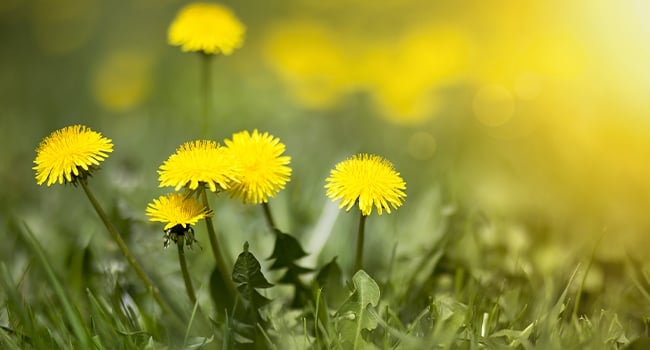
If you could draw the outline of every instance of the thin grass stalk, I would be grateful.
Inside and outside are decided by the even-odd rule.
[[[108,230],[111,236],[118,246],[120,250],[141,281],[151,293],[164,312],[171,313],[171,308],[163,298],[151,280],[146,274],[131,252],[119,233],[115,227],[110,221],[107,215],[88,186],[85,180],[79,181],[79,182],[95,210]]]
[[[89,348],[90,344],[92,344],[92,340],[87,328],[84,327],[84,322],[81,318],[78,311],[74,308],[73,304],[55,273],[45,254],[44,250],[27,225],[25,224],[26,233],[25,235],[34,253],[45,271],[46,275],[55,294],[61,303],[63,310],[63,314],[67,319],[74,334],[84,348]]]

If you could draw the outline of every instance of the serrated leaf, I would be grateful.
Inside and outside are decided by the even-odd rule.
[[[274,286],[270,283],[269,283],[261,272],[261,265],[254,255],[248,251],[248,245],[247,241],[244,245],[244,251],[238,257],[233,268],[232,278],[238,291],[244,295],[248,295],[250,290],[253,289],[268,288]]]
[[[307,255],[296,238],[290,235],[274,229],[276,236],[276,240],[273,252],[269,258],[275,260],[270,268],[271,270],[286,269],[283,275],[277,281],[277,283],[293,285],[295,289],[294,297],[290,306],[294,308],[304,307],[310,298],[310,291],[300,279],[300,275],[314,271],[312,269],[303,267],[298,265],[296,261]]]
[[[275,259],[275,260],[270,269],[273,270],[289,267],[295,265],[295,261],[300,259],[308,255],[303,249],[297,239],[290,235],[275,229],[276,239],[273,252],[268,260]]]
[[[259,342],[261,336],[258,332],[258,325],[264,324],[258,309],[272,301],[258,293],[256,289],[270,288],[273,285],[267,281],[262,273],[260,264],[253,254],[248,251],[248,241],[244,245],[244,251],[238,257],[233,268],[232,278],[240,297],[239,300],[243,307],[239,308],[235,307],[235,312],[231,321],[231,325],[236,325],[233,329],[233,341],[237,344],[244,344],[250,341],[254,343]]]
[[[366,343],[361,334],[363,329],[371,330],[377,327],[377,321],[367,310],[367,308],[377,306],[380,298],[380,289],[376,282],[363,270],[359,270],[352,278],[353,288],[353,292],[339,309],[336,314],[340,319],[340,331],[344,341],[350,342],[354,350],[365,347]]]

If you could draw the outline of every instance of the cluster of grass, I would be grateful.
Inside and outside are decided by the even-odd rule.
[[[382,267],[373,265],[352,275],[340,267],[336,258],[312,271],[301,267],[300,260],[305,254],[296,238],[281,232],[258,232],[275,237],[274,249],[268,260],[256,257],[246,242],[235,264],[233,276],[239,292],[236,301],[230,307],[219,292],[223,288],[214,277],[200,290],[199,303],[191,305],[182,289],[177,275],[163,276],[154,273],[154,279],[175,310],[171,313],[163,313],[132,273],[121,268],[100,268],[101,264],[124,264],[104,248],[90,244],[55,258],[24,223],[10,222],[7,229],[15,235],[14,249],[18,256],[32,256],[20,272],[3,262],[0,271],[3,304],[0,343],[6,349],[96,348],[101,349],[248,348],[261,349],[418,349],[430,348],[505,349],[511,348],[566,349],[578,348],[613,349],[643,349],[648,343],[650,280],[640,264],[630,260],[625,279],[616,270],[605,282],[618,285],[591,292],[584,286],[589,268],[599,262],[588,259],[573,261],[551,274],[542,273],[526,255],[514,257],[505,243],[490,244],[479,233],[483,227],[480,220],[462,211],[436,206],[433,210],[440,213],[429,247],[394,254]],[[112,219],[136,232],[142,224],[130,222],[116,213]],[[207,253],[199,250],[190,253],[196,255]]]

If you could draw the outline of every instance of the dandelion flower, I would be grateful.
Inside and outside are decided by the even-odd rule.
[[[181,9],[170,26],[168,32],[168,43],[175,46],[181,46],[182,51],[201,51],[206,54],[219,54],[230,55],[235,49],[241,47],[244,39],[245,27],[238,19],[229,8],[222,5],[209,3],[192,3]]]
[[[191,226],[195,224],[200,220],[212,216],[212,212],[208,208],[201,204],[194,198],[188,198],[184,195],[179,193],[173,193],[153,200],[153,202],[148,204],[146,211],[150,221],[166,223],[164,227],[165,234],[164,237],[164,248],[168,247],[170,239],[177,244],[178,236],[187,236],[186,241],[187,245],[191,247],[192,243],[196,241]]]
[[[232,182],[239,182],[239,176],[240,172],[236,162],[229,149],[225,147],[221,147],[216,141],[200,140],[187,142],[183,144],[177,149],[175,154],[171,155],[160,167],[158,171],[159,175],[160,187],[169,186],[174,186],[176,191],[185,186],[192,190],[198,189],[199,184],[206,184],[213,193],[220,189],[226,190],[230,187]]]
[[[38,185],[45,183],[49,186],[57,182],[61,184],[66,183],[74,183],[80,178],[86,178],[113,150],[113,145],[111,140],[83,125],[75,125],[56,130],[42,140],[36,151],[37,155],[34,161],[36,165],[32,168],[36,171],[36,180]]]
[[[266,132],[262,134],[255,130],[250,134],[247,130],[233,134],[232,140],[226,139],[225,144],[232,152],[240,166],[242,173],[239,183],[234,184],[229,190],[232,197],[240,198],[245,203],[259,204],[268,202],[268,199],[284,188],[291,174],[291,168],[287,166],[290,162],[290,156],[282,156],[286,146],[278,139]]]
[[[367,216],[371,214],[374,205],[377,209],[380,216],[384,209],[390,214],[391,210],[390,206],[396,209],[401,206],[403,200],[406,196],[405,192],[406,186],[405,182],[395,170],[390,162],[377,155],[359,154],[337,164],[326,180],[327,196],[333,200],[341,199],[340,207],[346,207],[347,212],[358,202],[362,215]]]
[[[154,199],[153,202],[148,204],[146,212],[149,217],[149,221],[166,223],[163,229],[168,230],[175,226],[180,225],[186,228],[190,225],[195,225],[198,221],[212,216],[212,212],[192,197],[186,198],[186,195],[179,193],[173,193]]]

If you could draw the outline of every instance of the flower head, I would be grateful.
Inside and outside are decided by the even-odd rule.
[[[36,178],[37,184],[41,185],[46,182],[48,187],[54,183],[75,183],[77,179],[87,177],[113,150],[113,145],[111,140],[85,126],[75,125],[56,130],[42,140],[36,151],[37,155],[34,161],[36,165],[32,168],[36,171]]]
[[[216,54],[221,52],[225,55],[229,55],[237,48],[241,47],[244,37],[245,31],[245,27],[235,16],[230,9],[222,5],[209,3],[192,3],[181,9],[168,29],[168,43],[175,46],[181,46],[182,51],[186,52],[191,51],[201,51],[207,54]]]
[[[197,223],[198,221],[212,216],[212,212],[193,197],[188,197],[181,193],[172,193],[153,200],[153,202],[148,204],[146,211],[150,221],[155,222],[161,222],[166,223],[163,229],[168,230],[175,226],[180,225],[184,228]]]
[[[190,226],[195,224],[200,220],[212,216],[212,212],[194,198],[190,197],[188,199],[185,195],[178,193],[174,193],[159,197],[159,198],[148,204],[146,211],[150,221],[161,222],[166,223],[164,227],[164,248],[168,247],[170,239],[178,244],[178,236],[185,236],[182,242],[190,247],[196,241],[193,230]]]
[[[221,146],[216,141],[202,140],[183,143],[160,167],[158,171],[159,175],[160,187],[169,186],[174,186],[176,191],[185,186],[192,190],[197,189],[200,184],[206,184],[213,193],[220,189],[228,189],[232,182],[239,182],[240,171],[235,159],[229,149]]]
[[[376,155],[360,154],[338,163],[326,180],[327,196],[334,200],[341,199],[340,207],[346,207],[346,211],[350,210],[353,205],[358,202],[363,216],[370,215],[374,204],[380,216],[384,209],[390,214],[390,206],[396,209],[402,204],[405,195],[406,184],[390,162]]]
[[[266,132],[262,134],[255,129],[251,135],[247,130],[233,134],[232,140],[225,139],[225,144],[232,152],[240,166],[242,171],[239,183],[234,184],[229,190],[231,196],[242,199],[244,203],[260,204],[268,202],[268,198],[273,196],[285,186],[291,174],[291,168],[287,166],[292,158],[281,155],[285,150],[285,145],[278,139]]]

